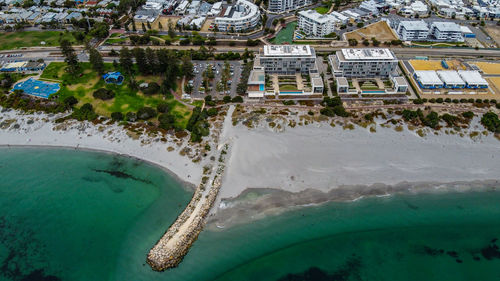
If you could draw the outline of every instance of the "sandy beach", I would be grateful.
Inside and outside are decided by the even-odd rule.
[[[241,211],[254,218],[270,210],[288,206],[314,204],[332,200],[352,200],[369,195],[384,196],[398,192],[412,190],[426,190],[440,187],[451,187],[459,190],[465,186],[496,186],[500,177],[500,143],[493,135],[480,134],[472,139],[466,131],[464,136],[446,134],[444,129],[437,135],[429,129],[423,138],[406,127],[401,131],[377,125],[376,132],[370,132],[369,128],[357,126],[352,130],[338,126],[332,127],[328,122],[320,122],[304,126],[288,127],[279,132],[262,124],[251,129],[241,124],[230,128],[227,133],[232,140],[232,149],[216,209],[217,218],[211,218],[221,224],[228,223],[230,213]],[[484,131],[477,118],[472,121],[470,131]]]
[[[135,139],[127,135],[127,131],[116,124],[106,125],[97,125],[87,122],[80,122],[73,120],[67,121],[63,124],[57,124],[53,122],[61,115],[35,114],[23,114],[14,110],[4,112],[0,116],[0,146],[14,145],[35,146],[68,147],[82,149],[89,149],[115,153],[133,157],[153,163],[165,169],[172,175],[192,185],[199,185],[205,161],[195,163],[186,156],[179,155],[180,150],[184,148],[187,144],[178,145],[168,137],[166,142],[157,137],[141,136]]]

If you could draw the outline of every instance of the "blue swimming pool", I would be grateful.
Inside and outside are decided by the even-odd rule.
[[[290,92],[286,91],[288,92],[281,91],[280,94],[284,95],[291,94],[291,95],[298,94],[303,94],[303,92],[301,91],[296,92],[294,91],[295,92]]]
[[[263,85],[259,85],[259,89],[260,91],[264,91],[265,90],[265,86]]]

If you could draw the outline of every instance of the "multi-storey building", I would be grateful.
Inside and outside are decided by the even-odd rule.
[[[337,51],[335,55],[330,55],[329,59],[332,69],[332,73],[337,77],[387,77],[393,75],[398,65],[398,61],[394,54],[388,49],[375,48],[371,49],[367,48],[365,49],[342,49],[341,51]]]
[[[463,42],[464,40],[461,29],[459,25],[453,22],[433,22],[431,25],[430,29],[430,33],[436,40],[445,41],[459,42]]]
[[[429,28],[427,22],[423,21],[401,21],[397,27],[396,31],[401,40],[406,41],[423,41],[427,40],[429,33]]]
[[[298,14],[298,26],[306,35],[311,36],[318,37],[322,37],[335,32],[335,25],[340,22],[336,17],[327,14],[323,15],[314,10],[309,10],[307,11],[300,11]]]
[[[214,23],[218,30],[225,32],[225,31],[236,32],[254,29],[259,24],[260,18],[260,12],[258,7],[254,3],[244,0],[238,0],[237,4],[232,6],[228,6],[225,10],[223,16],[220,17],[216,17]]]
[[[283,13],[289,11],[295,10],[305,6],[311,5],[312,4],[312,0],[269,0],[269,4],[268,7],[269,11],[277,13]]]
[[[265,45],[264,48],[263,53],[260,53],[258,58],[260,65],[264,68],[266,73],[270,73],[286,75],[292,75],[298,72],[303,73],[309,73],[309,71],[316,68],[316,55],[314,49],[307,45],[302,46],[294,45]]]

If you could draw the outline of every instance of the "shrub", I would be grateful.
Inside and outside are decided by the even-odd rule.
[[[414,102],[412,103],[417,104],[422,104],[425,102],[421,99],[416,99],[412,101]]]
[[[122,113],[120,112],[114,112],[110,114],[112,115],[111,116],[112,120],[119,121],[123,120],[124,117]]]
[[[474,100],[475,99],[471,98],[467,100],[469,104],[470,103],[474,103]]]
[[[444,102],[449,103],[451,102],[451,98],[446,98],[444,101]]]
[[[160,102],[157,106],[157,111],[161,113],[165,113],[169,111],[169,107],[168,103],[164,102]]]
[[[83,105],[79,109],[75,109],[72,114],[72,117],[80,121],[88,120],[89,121],[95,120],[97,118],[97,114],[94,112],[93,107],[90,103],[87,103]]]
[[[235,103],[241,103],[243,102],[243,98],[240,96],[234,96],[236,97],[232,98],[232,102]]]
[[[145,95],[153,95],[159,93],[160,89],[160,85],[154,82],[152,82],[148,84],[148,87],[142,90]]]
[[[143,107],[139,109],[137,113],[137,118],[141,120],[146,120],[156,117],[157,113],[156,110],[150,107]]]
[[[289,105],[295,105],[295,101],[291,100],[284,100],[282,103],[285,105],[291,106]]]
[[[458,104],[459,102],[459,100],[457,99],[453,99],[452,101],[453,103]]]
[[[496,106],[497,109],[500,109],[500,103],[497,103]]]
[[[463,98],[461,100],[460,98],[460,103],[467,103],[467,99]]]
[[[208,116],[216,116],[218,114],[218,110],[215,108],[211,108],[207,110],[207,112]]]
[[[78,103],[78,100],[73,96],[70,96],[66,97],[63,101],[63,103],[71,107],[72,107]]]
[[[454,125],[458,118],[456,116],[446,113],[440,117],[446,122],[448,126],[450,126]]]
[[[334,107],[333,108],[334,113],[338,116],[344,117],[348,117],[349,115],[349,114],[342,105],[338,105]]]
[[[482,103],[482,99],[476,99],[475,102],[478,103]]]
[[[481,119],[481,124],[490,131],[500,133],[500,120],[497,114],[496,114],[492,112],[487,112],[489,113],[485,113]]]
[[[402,113],[402,116],[404,120],[409,121],[418,118],[418,113],[416,111],[408,110],[409,109],[404,109]]]
[[[223,102],[226,103],[230,103],[231,101],[231,97],[226,95],[226,96],[223,97]]]
[[[125,117],[126,121],[133,122],[137,121],[137,114],[134,112],[127,112]]]
[[[437,98],[436,101],[438,103],[443,103],[443,98]]]
[[[432,98],[428,101],[431,103],[435,103],[436,101],[436,99]]]
[[[93,92],[93,97],[96,98],[103,100],[109,100],[114,98],[115,96],[114,92],[111,90],[104,88],[99,88],[99,89]]]
[[[162,113],[164,114],[160,114],[158,118],[159,123],[159,127],[166,130],[170,130],[170,129],[174,128],[175,121],[175,117],[171,114],[167,113]]]
[[[466,111],[468,112],[464,112],[463,111],[462,116],[467,119],[472,119],[474,117],[474,113],[471,111]]]

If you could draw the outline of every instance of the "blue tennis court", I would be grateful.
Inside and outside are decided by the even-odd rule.
[[[23,90],[25,94],[31,95],[36,97],[47,98],[51,95],[59,91],[60,89],[59,83],[48,82],[37,80],[30,77],[28,80],[18,83],[14,86],[12,91],[17,90]]]

